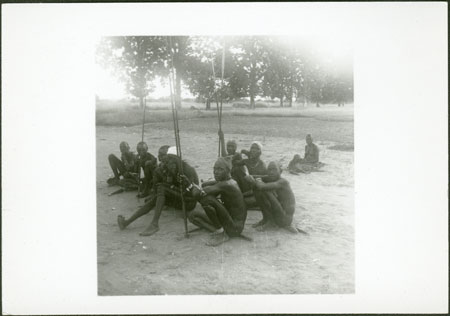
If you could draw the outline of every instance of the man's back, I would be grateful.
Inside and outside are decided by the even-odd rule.
[[[305,162],[312,163],[320,162],[319,161],[319,150],[316,144],[312,143],[305,146]]]

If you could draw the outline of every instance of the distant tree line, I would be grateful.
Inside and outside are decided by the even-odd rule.
[[[208,109],[220,96],[225,102],[243,98],[250,98],[250,108],[255,108],[255,97],[279,98],[280,106],[292,106],[293,102],[312,102],[317,104],[326,103],[337,103],[339,106],[353,101],[353,73],[352,66],[344,67],[319,59],[311,47],[290,43],[289,38],[266,36],[242,36],[212,37],[190,36],[122,36],[118,37],[103,37],[97,47],[97,62],[110,70],[125,83],[127,92],[139,99],[142,107],[144,98],[154,89],[153,83],[156,78],[167,78],[172,65],[175,70],[176,78],[174,90],[176,107],[181,107],[182,81],[199,102],[205,102]],[[222,84],[222,55],[225,64]]]

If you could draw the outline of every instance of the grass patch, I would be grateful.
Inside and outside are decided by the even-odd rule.
[[[354,151],[354,144],[352,143],[350,144],[341,144],[328,147],[328,149],[336,150],[341,151]]]
[[[143,111],[140,109],[124,109],[120,110],[116,110],[96,111],[96,126],[134,126],[142,124],[143,118]],[[147,110],[145,114],[145,123],[152,123],[172,121],[172,111],[169,109],[159,109],[157,110],[153,109],[151,110]],[[186,110],[185,109],[178,111],[178,120],[187,120],[206,117],[214,117],[218,115],[214,112],[210,111]]]
[[[283,108],[271,106],[253,109],[241,108],[235,108],[232,103],[223,104],[223,119],[231,117],[243,117],[247,119],[251,117],[264,118],[311,118],[328,122],[353,122],[353,107],[339,108],[332,106],[318,108],[312,107],[305,108],[298,106],[290,108]],[[118,102],[112,106],[98,105],[96,112],[96,126],[134,126],[142,124],[143,112],[137,104],[129,104],[125,107],[122,102]],[[163,101],[153,101],[147,103],[145,123],[155,123],[172,121],[172,115],[170,103]],[[179,120],[189,120],[203,118],[217,118],[217,112],[216,107],[213,103],[210,111],[202,109],[203,104],[192,102],[183,102],[183,108],[178,111]]]

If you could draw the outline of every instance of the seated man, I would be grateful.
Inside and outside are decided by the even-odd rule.
[[[109,163],[114,175],[114,177],[108,179],[107,182],[110,185],[118,185],[120,180],[120,176],[124,176],[122,178],[135,179],[134,175],[131,173],[136,173],[137,171],[136,157],[134,153],[130,151],[130,147],[128,143],[124,141],[120,142],[121,159],[120,159],[112,153],[108,157]]]
[[[240,185],[241,190],[243,194],[247,209],[257,206],[256,200],[254,194],[254,187],[246,180],[248,175],[251,175],[255,177],[259,177],[267,175],[267,169],[265,164],[260,158],[262,151],[262,143],[255,141],[251,144],[250,151],[246,150],[243,150],[240,152],[248,156],[248,159],[244,159],[234,162],[238,166],[243,166],[244,173],[240,173],[237,181]]]
[[[141,236],[149,236],[159,231],[159,219],[164,205],[172,206],[177,209],[182,209],[182,204],[180,188],[183,178],[180,174],[180,164],[183,163],[183,170],[184,174],[190,183],[199,184],[197,173],[194,168],[189,165],[185,162],[180,160],[176,153],[175,147],[170,147],[167,152],[167,157],[164,157],[162,163],[155,172],[154,183],[154,191],[157,194],[152,194],[145,204],[141,207],[127,220],[121,215],[118,216],[118,224],[121,230],[125,229],[128,225],[138,218],[148,213],[155,207],[155,213],[151,222],[144,232],[140,233]],[[189,212],[195,208],[196,202],[190,191],[186,189],[183,181],[183,194],[186,211]]]
[[[246,177],[245,168],[242,164],[238,165],[238,163],[242,161],[242,155],[237,152],[237,144],[235,140],[229,140],[226,144],[226,149],[225,146],[225,142],[224,135],[223,131],[219,130],[218,134],[221,142],[221,147],[222,157],[231,157],[232,168],[230,173],[232,178],[236,181],[240,189],[242,190],[248,187],[248,185],[243,179]]]
[[[291,161],[288,166],[288,170],[292,173],[307,172],[311,171],[312,167],[313,167],[319,163],[319,149],[316,144],[313,143],[313,140],[310,134],[306,134],[306,142],[304,158],[302,159],[299,155],[295,155]]]
[[[262,178],[262,180],[255,180],[252,176],[248,176],[248,179],[254,187],[258,189],[259,194],[256,195],[257,202],[261,209],[263,214],[263,219],[253,226],[259,230],[263,231],[270,227],[275,225],[284,228],[293,233],[297,233],[297,229],[291,226],[295,209],[295,197],[288,181],[281,177],[281,167],[275,162],[270,162],[268,168],[268,175]]]
[[[157,166],[157,160],[153,155],[148,152],[148,145],[144,142],[140,142],[137,144],[138,160],[138,172],[141,173],[141,167],[144,172],[144,179],[141,179],[142,183],[142,189],[138,197],[144,197],[148,196],[150,191],[152,187],[153,172]]]
[[[194,211],[189,215],[189,219],[193,224],[206,229],[212,232],[210,239],[206,244],[210,246],[217,246],[226,241],[231,237],[236,237],[240,236],[243,230],[247,214],[242,194],[235,180],[232,179],[230,174],[231,168],[231,162],[229,157],[219,157],[214,166],[214,175],[215,181],[203,183],[202,188],[190,185],[195,195],[199,197],[199,201],[205,211],[206,216],[201,212]]]

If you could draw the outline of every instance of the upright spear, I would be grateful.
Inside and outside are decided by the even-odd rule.
[[[179,132],[178,115],[176,107],[174,103],[174,98],[173,87],[172,82],[175,82],[175,76],[173,62],[173,57],[172,44],[171,37],[169,37],[170,62],[169,75],[169,85],[171,98],[171,105],[174,124],[175,144],[176,142],[177,155],[180,161],[179,170],[180,174],[184,175],[181,147]],[[187,224],[187,215],[184,197],[183,192],[184,192],[183,179],[181,179],[180,188],[180,194],[182,203],[183,219],[184,219],[185,237],[187,238],[189,237],[188,233]]]
[[[146,104],[146,98],[144,95],[143,110],[143,116],[142,129],[142,133],[141,142],[144,142],[144,130],[145,122]],[[138,176],[138,199],[140,195],[140,191],[141,173],[141,166],[139,161]]]

